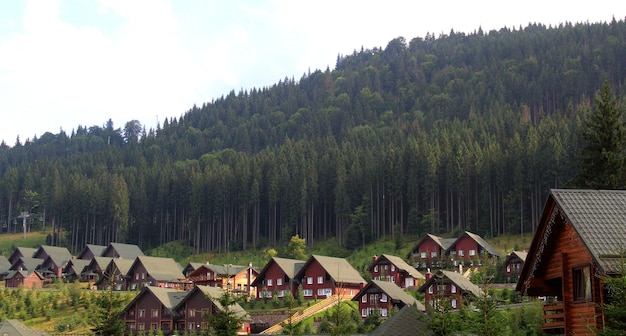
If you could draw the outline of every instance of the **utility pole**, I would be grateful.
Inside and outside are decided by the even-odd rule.
[[[23,219],[23,237],[25,240],[26,236],[26,221],[30,216],[31,215],[27,212],[23,211],[18,217]]]

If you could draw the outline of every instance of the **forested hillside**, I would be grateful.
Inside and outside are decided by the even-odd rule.
[[[469,230],[488,237],[508,233],[532,233],[549,188],[565,186],[576,173],[584,117],[593,109],[593,97],[605,80],[622,96],[626,74],[626,22],[614,20],[609,23],[565,24],[555,28],[538,24],[470,34],[455,33],[411,39],[395,38],[384,48],[365,49],[337,58],[336,69],[306,73],[299,79],[287,78],[270,87],[236,91],[191,109],[181,117],[168,119],[154,130],[145,130],[139,121],[130,121],[117,129],[110,121],[102,126],[78,127],[71,132],[47,133],[38,138],[0,146],[0,218],[6,230],[21,231],[21,211],[29,211],[29,229],[46,228],[68,232],[63,241],[51,240],[77,251],[86,243],[105,244],[110,241],[135,243],[146,249],[174,240],[187,241],[197,252],[260,248],[284,242],[297,233],[310,243],[333,237],[350,249],[386,235],[413,237],[424,234]]]

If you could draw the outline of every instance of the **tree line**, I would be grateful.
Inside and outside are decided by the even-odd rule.
[[[401,37],[391,40],[385,48],[362,49],[350,55],[339,55],[335,68],[304,73],[299,80],[285,78],[273,86],[227,93],[147,131],[136,119],[117,129],[110,120],[102,126],[78,127],[70,132],[49,133],[22,142],[18,137],[14,145],[0,144],[0,222],[5,233],[22,230],[22,213],[28,213],[27,229],[48,229],[52,232],[49,243],[65,245],[77,252],[87,243],[103,244],[113,241],[135,243],[146,249],[179,239],[194,247],[196,252],[256,249],[286,242],[296,233],[310,244],[335,236],[340,243],[353,248],[384,236],[437,234],[468,230],[486,237],[512,233],[532,234],[549,188],[565,187],[579,171],[578,155],[586,140],[580,135],[588,117],[595,108],[594,96],[605,81],[621,96],[626,72],[626,23],[614,19],[608,23],[566,23],[552,28],[540,24],[467,34],[454,32],[407,41]]]

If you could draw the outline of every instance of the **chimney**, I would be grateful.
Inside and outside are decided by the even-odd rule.
[[[427,271],[425,275],[425,279],[426,283],[432,276],[432,272],[431,274],[430,268],[427,268]]]
[[[374,255],[372,258],[372,263],[376,262],[378,258],[377,255]]]

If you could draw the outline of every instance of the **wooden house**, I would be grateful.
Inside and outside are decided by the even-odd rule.
[[[141,291],[122,311],[121,315],[125,322],[127,334],[147,333],[151,332],[156,334],[159,329],[165,334],[169,334],[176,327],[176,315],[174,309],[183,299],[189,293],[171,288],[163,288],[151,286],[146,286]]]
[[[445,268],[447,264],[446,252],[450,245],[456,241],[456,238],[444,238],[431,234],[427,234],[420,239],[407,255],[407,259],[411,261],[416,269],[424,271],[430,268]]]
[[[81,282],[88,282],[95,283],[103,277],[103,273],[106,268],[110,262],[114,258],[106,257],[94,257],[83,270],[81,274]]]
[[[257,299],[270,298],[275,295],[282,299],[289,291],[295,298],[297,295],[297,288],[299,283],[295,277],[302,267],[306,262],[301,260],[273,257],[258,274],[251,284],[256,290],[256,295]]]
[[[505,274],[507,283],[513,282],[516,283],[519,278],[522,269],[527,256],[527,252],[517,251],[512,251],[505,259],[503,263],[503,267]]]
[[[147,286],[152,286],[168,288],[185,289],[187,281],[182,274],[182,267],[171,258],[167,258],[144,256],[137,256],[126,275],[127,283],[127,289],[133,290],[137,290]]]
[[[544,309],[543,332],[571,335],[581,335],[602,327],[606,320],[603,309],[607,293],[603,277],[619,275],[623,266],[623,258],[626,245],[626,232],[624,224],[626,217],[626,190],[599,190],[553,189],[549,193],[516,288],[522,295],[534,297],[548,297]]]
[[[93,285],[100,290],[105,290],[111,288],[115,291],[120,291],[125,290],[128,288],[126,275],[132,267],[134,260],[115,258],[107,258],[111,260],[106,266],[98,279]]]
[[[224,290],[218,287],[213,287],[198,285],[193,288],[174,309],[177,317],[176,325],[176,329],[188,333],[205,333],[210,332],[210,326],[207,320],[207,315],[211,315],[217,312],[224,311],[226,308],[220,304],[219,299],[224,294]],[[250,331],[250,323],[251,319],[247,313],[239,304],[235,303],[227,308],[244,321],[241,325],[238,334],[248,335]]]
[[[481,266],[485,261],[498,262],[500,257],[500,253],[482,238],[478,235],[465,230],[447,249],[445,254],[453,263],[451,266],[455,267],[459,265],[470,266]]]
[[[63,267],[62,271],[62,275],[63,281],[71,283],[77,281],[82,281],[82,274],[86,266],[89,264],[90,260],[78,259],[72,259]]]
[[[183,269],[182,271],[184,276],[188,278],[192,272],[193,272],[202,266],[206,264],[205,263],[197,262],[189,262]]]
[[[449,304],[451,309],[458,309],[465,301],[474,299],[472,297],[480,297],[485,294],[478,286],[474,284],[461,274],[457,272],[444,270],[437,270],[434,274],[426,273],[426,282],[418,290],[425,294],[425,305],[428,309],[436,307],[440,304]]]
[[[101,257],[120,258],[133,260],[139,256],[144,256],[144,254],[141,250],[137,245],[130,244],[116,243],[112,242],[103,250]]]
[[[103,253],[107,246],[101,245],[90,244],[86,244],[82,251],[80,253],[77,257],[77,259],[87,260],[91,260],[95,257],[100,257]]]
[[[17,288],[19,287],[31,289],[43,288],[44,284],[44,276],[36,270],[34,271],[9,271],[5,278],[5,286],[8,288]]]
[[[46,259],[49,257],[54,261],[56,265],[62,265],[66,262],[72,259],[72,255],[66,247],[41,245],[35,252],[32,257],[35,258]]]
[[[423,284],[425,277],[418,271],[401,258],[393,255],[384,254],[379,257],[374,256],[370,267],[371,277],[373,279],[386,281],[394,283],[404,289],[418,287],[420,280]]]
[[[352,298],[365,286],[366,282],[356,270],[343,258],[330,257],[326,256],[312,255],[302,267],[295,277],[299,280],[303,290],[304,299],[327,298],[333,295],[339,295],[346,298]]]
[[[377,280],[371,280],[368,284],[357,293],[352,300],[358,302],[360,312],[362,317],[365,318],[375,313],[385,320],[392,310],[399,310],[408,305],[415,305],[421,311],[425,311],[424,305],[393,282]]]
[[[227,264],[221,265],[206,263],[200,265],[186,277],[193,285],[200,285],[221,288],[225,290],[229,290],[239,296],[243,295],[252,296],[256,295],[255,289],[250,286],[258,274],[257,270],[253,268],[251,264],[247,266]]]
[[[23,257],[32,258],[37,249],[35,248],[16,247],[11,255],[8,259],[9,261],[12,265],[16,262],[21,258]]]

